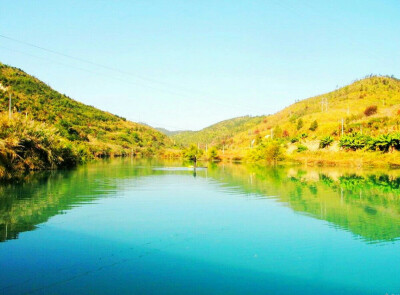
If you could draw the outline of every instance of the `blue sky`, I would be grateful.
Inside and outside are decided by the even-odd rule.
[[[243,115],[271,114],[299,99],[303,99],[332,90],[371,73],[400,76],[400,0],[374,1],[312,1],[267,0],[263,1],[173,1],[21,1],[2,0],[0,14],[0,35],[12,38],[80,59],[74,59],[0,37],[0,61],[20,68],[44,81],[57,90],[77,100],[128,118],[173,130],[182,129],[199,129],[222,120]]]

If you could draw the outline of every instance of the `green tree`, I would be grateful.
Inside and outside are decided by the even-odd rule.
[[[203,150],[202,150],[197,147],[198,146],[193,144],[183,151],[183,156],[186,160],[196,162],[203,154]]]
[[[300,118],[297,123],[297,130],[300,130],[302,128],[304,124],[302,119]]]
[[[216,148],[217,147],[213,147],[209,150],[208,155],[209,160],[214,161],[219,161],[221,160],[218,154],[218,152]]]
[[[314,131],[318,128],[318,124],[317,120],[316,120],[312,122],[309,128],[309,130]]]
[[[276,164],[277,162],[278,161],[283,159],[283,150],[280,143],[276,141],[273,141],[268,144],[265,149],[265,156],[267,160],[272,161]]]

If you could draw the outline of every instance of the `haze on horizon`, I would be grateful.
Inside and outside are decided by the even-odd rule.
[[[82,102],[124,117],[130,120],[173,130],[196,130],[229,118],[246,115],[259,115],[273,113],[291,104],[295,101],[333,90],[372,73],[400,77],[400,2],[394,0],[382,1],[308,1],[304,4],[297,1],[198,1],[193,2],[179,1],[117,1],[39,1],[8,1],[3,1],[0,16],[0,62],[20,68],[47,83],[56,90]]]

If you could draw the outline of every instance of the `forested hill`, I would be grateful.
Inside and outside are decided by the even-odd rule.
[[[164,128],[160,127],[156,127],[155,129],[164,134],[168,136],[171,136],[179,133],[186,132],[186,130],[182,130],[174,131],[168,130]]]
[[[177,142],[184,145],[188,145],[192,143],[207,144],[217,144],[226,140],[234,136],[239,133],[250,129],[263,121],[263,117],[258,117],[244,116],[231,119],[225,120],[205,128],[199,131],[184,131],[176,133],[171,135],[171,138]]]
[[[41,81],[19,69],[0,63],[0,175],[16,165],[13,160],[26,156],[23,167],[28,165],[30,169],[40,169],[49,166],[58,166],[62,163],[66,164],[66,158],[77,158],[73,162],[92,156],[97,157],[131,154],[138,155],[153,155],[166,146],[170,145],[171,141],[162,133],[150,127],[128,121],[120,117],[76,101],[54,90]],[[60,152],[65,149],[71,150],[74,155],[55,155],[56,151],[52,150],[57,144]],[[35,148],[46,147],[40,161],[34,162],[38,152]],[[8,110],[10,93],[12,97],[12,120],[8,120]],[[29,147],[25,145],[33,145],[31,152],[23,149]]]

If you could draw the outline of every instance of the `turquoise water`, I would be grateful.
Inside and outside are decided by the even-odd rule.
[[[62,171],[35,175],[22,184],[4,185],[0,187],[0,294],[385,294],[400,293],[400,173],[393,171],[358,171],[331,169],[297,168],[272,168],[236,165],[218,165],[194,172],[176,163],[136,162],[126,159],[94,163],[71,171]]]

